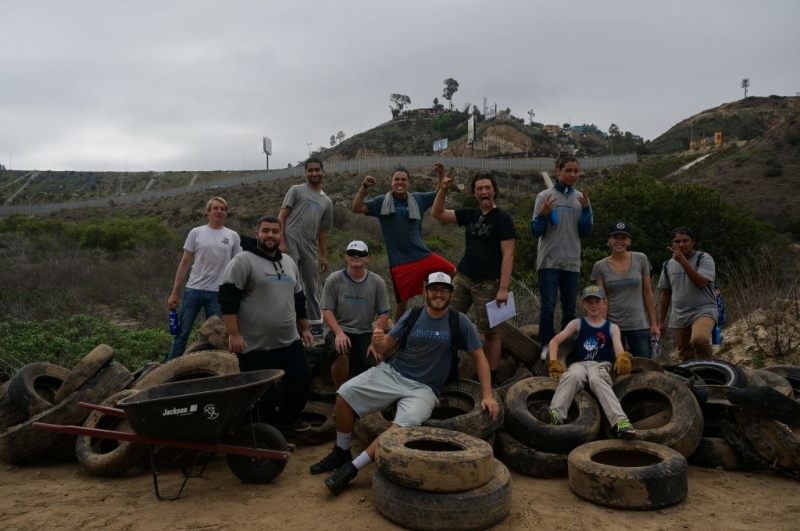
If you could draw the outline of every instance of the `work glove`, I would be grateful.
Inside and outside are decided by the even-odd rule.
[[[555,379],[559,379],[563,375],[564,369],[557,360],[550,360],[548,363],[548,372],[550,377]]]
[[[631,354],[627,352],[623,352],[617,356],[614,367],[617,374],[620,375],[626,375],[630,374],[632,366],[631,364],[632,358]]]

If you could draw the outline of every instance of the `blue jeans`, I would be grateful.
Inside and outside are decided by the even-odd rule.
[[[561,295],[561,329],[563,330],[570,321],[576,318],[576,302],[580,276],[579,272],[573,272],[557,269],[540,269],[538,273],[540,300],[540,312],[539,329],[542,346],[548,345],[555,335],[554,322],[554,316],[558,291]]]
[[[650,347],[649,343],[650,333],[649,329],[641,329],[637,330],[633,330],[621,331],[621,336],[623,345],[627,344],[627,350],[635,357],[639,357],[650,358]]]
[[[178,332],[174,337],[168,360],[181,356],[186,348],[189,336],[192,331],[195,321],[202,307],[206,320],[214,314],[222,318],[222,313],[220,308],[216,291],[208,291],[185,288],[179,312]]]

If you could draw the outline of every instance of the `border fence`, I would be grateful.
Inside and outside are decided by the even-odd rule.
[[[87,208],[107,207],[122,204],[137,204],[202,191],[221,189],[264,181],[304,176],[304,168],[299,165],[294,167],[260,172],[216,181],[162,190],[154,190],[117,196],[57,203],[35,203],[0,206],[0,217],[7,217],[13,214],[45,215],[60,211]],[[326,173],[356,172],[390,170],[398,166],[419,170],[429,170],[437,161],[449,168],[480,171],[533,172],[554,172],[555,160],[551,158],[529,158],[499,159],[455,156],[412,155],[408,156],[367,158],[324,163]],[[609,156],[578,158],[581,169],[589,170],[637,163],[637,153],[626,153]],[[530,190],[530,182],[522,184],[519,180],[509,178],[504,184],[501,178],[498,183],[500,188]]]

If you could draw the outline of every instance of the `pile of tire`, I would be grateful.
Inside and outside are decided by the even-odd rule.
[[[379,437],[376,452],[376,466],[373,476],[373,504],[384,517],[401,526],[411,529],[437,531],[476,531],[486,529],[501,522],[511,511],[512,480],[507,468],[493,457],[492,448],[487,442],[466,434],[438,428],[417,427],[390,430]]]
[[[579,391],[574,398],[565,424],[557,426],[539,421],[536,417],[537,409],[550,403],[558,383],[555,379],[544,377],[530,377],[513,384],[505,395],[505,431],[498,433],[494,445],[498,458],[506,464],[521,473],[535,478],[551,478],[568,477],[568,454],[574,449],[595,439],[600,432],[602,414],[596,400],[585,390]]]

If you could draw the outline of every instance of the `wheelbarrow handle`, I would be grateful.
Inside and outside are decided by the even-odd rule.
[[[84,402],[79,402],[78,405],[83,408],[97,411],[101,412],[106,415],[119,418],[127,418],[124,410],[117,408],[105,406]]]

